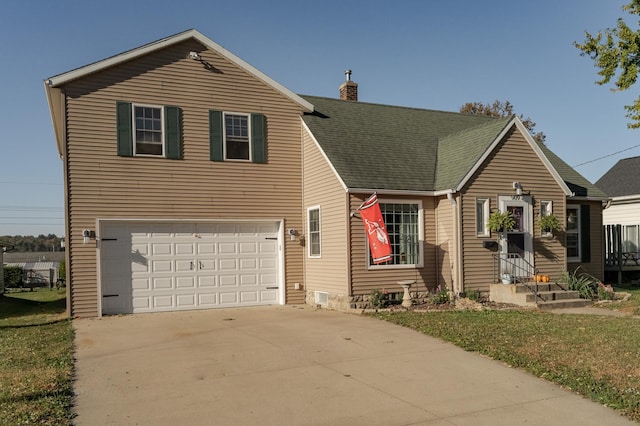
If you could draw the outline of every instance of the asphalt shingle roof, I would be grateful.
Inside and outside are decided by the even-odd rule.
[[[620,160],[596,182],[596,186],[612,197],[635,195],[640,194],[640,156]]]
[[[501,122],[503,127],[506,119],[497,119],[484,116],[374,104],[308,96],[302,96],[314,105],[315,113],[304,115],[303,119],[322,147],[325,153],[347,186],[351,188],[384,189],[423,191],[435,190],[437,181],[451,182],[456,180],[458,172],[437,167],[439,140],[446,137],[455,138],[456,133],[492,123]],[[456,169],[463,169],[467,166],[465,173],[475,160],[468,152],[464,152],[463,158],[456,158]],[[483,151],[498,135],[484,141],[472,132],[465,136],[472,136],[482,147],[478,150]],[[453,154],[451,148],[443,150]]]
[[[495,118],[486,116],[349,101],[305,95],[301,96],[314,105],[314,112],[303,116],[304,121],[311,131],[334,167],[348,188],[379,190],[433,191],[453,189],[457,186],[501,133],[513,117]],[[544,145],[540,145],[541,150],[572,192],[581,197],[606,198],[606,194],[588,181]]]

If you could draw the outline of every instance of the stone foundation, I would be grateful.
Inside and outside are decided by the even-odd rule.
[[[353,309],[361,310],[364,309],[372,309],[375,307],[370,303],[370,294],[349,296],[337,294],[328,293],[327,304],[322,304],[315,300],[315,290],[307,290],[305,303],[311,305],[315,305],[326,308],[339,311],[347,311]],[[409,291],[414,305],[426,303],[431,295],[428,291]],[[401,304],[403,295],[403,292],[397,292],[395,293],[389,293],[389,300],[390,304]]]

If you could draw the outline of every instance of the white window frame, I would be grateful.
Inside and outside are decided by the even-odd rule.
[[[582,261],[581,244],[582,235],[581,234],[581,209],[580,205],[567,205],[566,210],[567,210],[566,217],[566,235],[577,235],[577,256],[569,257],[567,252],[567,262],[576,263]],[[569,210],[576,210],[575,229],[570,229],[568,224],[569,216]]]
[[[368,266],[368,270],[391,269],[412,269],[424,267],[424,252],[423,248],[424,240],[424,214],[422,200],[396,199],[379,199],[379,204],[404,204],[417,205],[418,209],[418,215],[417,219],[418,229],[418,264],[380,264],[376,265],[371,263],[371,258],[368,239],[365,237],[366,251],[366,262]],[[385,228],[388,226],[385,222]]]
[[[133,149],[133,156],[154,157],[165,157],[165,136],[166,132],[165,127],[165,111],[163,106],[146,104],[140,104],[132,103],[132,117]],[[161,136],[161,154],[147,154],[137,153],[138,144],[137,135],[137,130],[136,107],[146,108],[160,109]]]
[[[223,145],[224,161],[252,162],[252,139],[251,114],[236,112],[229,112],[225,111],[222,115],[223,141]],[[228,158],[227,151],[227,131],[226,120],[227,116],[239,116],[246,117],[247,121],[247,135],[248,157],[247,159],[232,158]]]
[[[319,205],[315,206],[309,207],[307,209],[307,234],[308,258],[321,258],[322,254],[322,237],[321,214],[321,209]],[[312,233],[311,226],[311,220],[310,216],[311,212],[317,210],[318,214],[318,230]],[[312,234],[317,234],[318,238],[318,243],[319,253],[312,253]]]
[[[479,237],[489,237],[490,233],[489,229],[487,225],[488,218],[490,214],[490,198],[476,198],[476,235]],[[479,209],[479,205],[481,205],[481,210]]]
[[[541,217],[551,215],[553,212],[553,206],[552,201],[548,200],[541,200],[540,203],[540,215]],[[544,230],[540,229],[541,236],[547,237],[552,236],[553,236],[553,232],[552,231],[548,232],[544,232]]]

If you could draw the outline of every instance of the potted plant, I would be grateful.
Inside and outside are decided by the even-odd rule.
[[[515,225],[515,220],[509,211],[501,212],[496,210],[490,214],[488,218],[487,225],[490,231],[495,232],[502,232],[509,231],[513,229]]]
[[[557,231],[561,229],[560,222],[556,215],[552,213],[545,215],[541,215],[538,221],[538,225],[539,225],[543,233],[548,234],[552,233],[553,231]]]

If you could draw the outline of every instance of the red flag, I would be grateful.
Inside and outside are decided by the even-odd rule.
[[[391,248],[387,231],[385,226],[376,194],[374,194],[362,204],[359,209],[365,227],[365,231],[368,237],[369,245],[374,264],[384,263],[392,259],[392,250]]]

